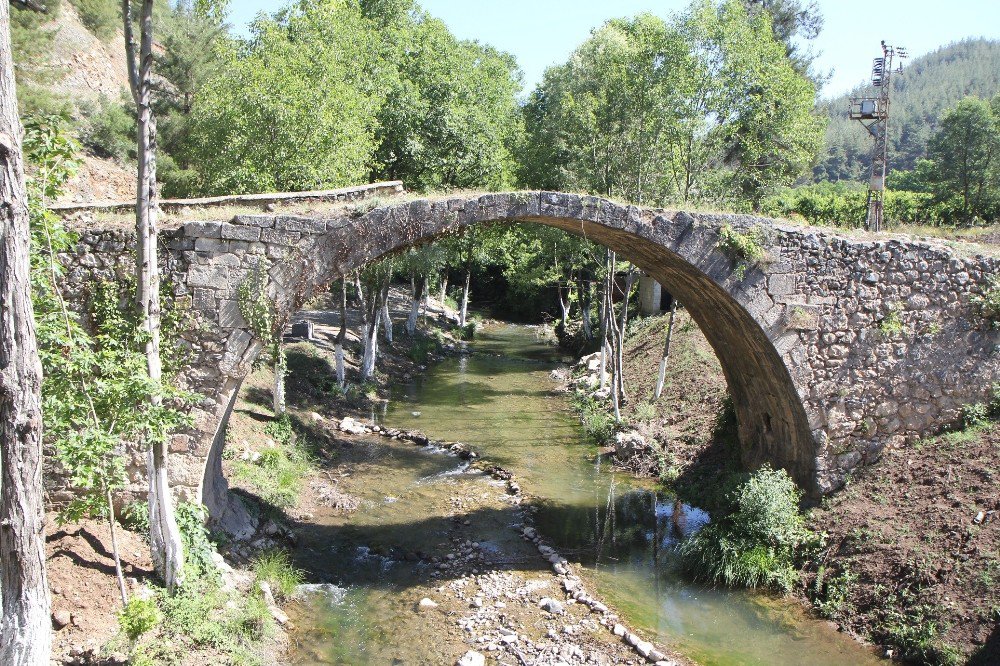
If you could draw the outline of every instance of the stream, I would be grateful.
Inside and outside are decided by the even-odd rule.
[[[559,351],[533,327],[495,324],[479,332],[473,354],[447,359],[393,390],[390,402],[372,417],[390,427],[420,430],[436,440],[467,442],[483,458],[511,470],[535,507],[534,523],[540,534],[572,562],[579,562],[593,592],[620,613],[624,621],[650,638],[706,665],[863,665],[880,663],[871,651],[811,616],[798,604],[765,595],[712,589],[687,584],[670,573],[668,564],[676,538],[674,498],[658,493],[650,483],[613,470],[587,441],[566,396],[553,393],[550,372],[562,359]],[[348,517],[318,517],[319,531],[305,544],[329,560],[329,582],[290,610],[298,628],[293,634],[292,662],[345,664],[445,663],[447,651],[438,634],[450,631],[414,614],[406,591],[431,575],[419,556],[463,529],[472,529],[483,548],[502,553],[524,553],[524,545],[510,526],[517,521],[512,510],[464,505],[460,497],[487,497],[491,491],[488,476],[468,473],[461,460],[426,448],[396,447],[374,441],[351,462],[356,466],[344,483],[362,500],[360,510]],[[710,518],[697,508],[684,506],[683,530],[689,534]],[[538,570],[538,561],[512,557],[509,570]]]

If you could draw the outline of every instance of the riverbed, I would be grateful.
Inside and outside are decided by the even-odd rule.
[[[625,622],[659,644],[671,646],[699,663],[711,665],[874,664],[879,660],[867,649],[808,614],[800,605],[764,595],[709,589],[684,583],[670,571],[673,544],[711,519],[703,510],[679,504],[646,483],[614,470],[587,441],[565,395],[557,393],[550,373],[564,359],[541,328],[497,324],[481,331],[469,354],[447,359],[412,380],[395,386],[390,400],[370,416],[389,427],[420,430],[434,439],[465,442],[483,458],[512,471],[529,499],[524,507],[512,502],[498,483],[440,450],[398,446],[375,440],[354,452],[341,464],[341,487],[358,496],[361,508],[349,516],[327,515],[304,543],[315,558],[329,558],[328,585],[293,608],[296,663],[447,663],[470,639],[470,632],[457,629],[453,618],[413,610],[418,595],[439,593],[441,606],[454,591],[433,583],[457,580],[433,558],[448,562],[446,552],[472,557],[463,577],[497,569],[526,585],[545,585],[544,565],[513,529],[529,511],[536,529],[571,562],[580,564],[590,591],[618,611]],[[612,663],[626,657],[604,649],[597,631],[579,642]]]

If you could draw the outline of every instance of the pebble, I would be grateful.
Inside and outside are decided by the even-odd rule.
[[[52,613],[52,622],[55,629],[59,630],[69,625],[72,619],[71,614],[65,610],[57,610]]]
[[[470,650],[463,655],[456,663],[456,666],[485,666],[485,656],[476,651]]]
[[[540,600],[539,605],[543,610],[553,614],[561,614],[565,612],[561,603],[554,599],[547,597],[545,597]]]

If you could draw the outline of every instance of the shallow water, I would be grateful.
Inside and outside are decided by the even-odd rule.
[[[616,608],[633,627],[707,665],[865,665],[879,662],[865,649],[806,614],[798,605],[760,595],[711,590],[685,584],[667,571],[673,543],[709,520],[706,513],[684,505],[610,469],[587,442],[565,396],[553,394],[552,372],[560,353],[537,328],[496,325],[481,332],[473,355],[448,359],[407,383],[396,386],[387,408],[374,416],[392,427],[421,430],[434,439],[468,443],[483,457],[510,469],[537,508],[535,526],[569,560],[583,563],[593,592]],[[491,483],[479,474],[466,474],[461,460],[435,451],[372,442],[370,452],[357,451],[353,475],[363,482],[351,490],[362,499],[362,507],[348,518],[323,520],[312,540],[311,571],[319,561],[328,563],[328,585],[313,592],[291,612],[300,629],[294,632],[294,663],[381,664],[407,653],[402,663],[441,663],[445,652],[431,629],[422,626],[404,592],[428,574],[414,556],[431,550],[455,533],[445,505],[457,495],[476,495]],[[492,511],[475,515],[477,539],[502,552],[517,552],[523,545],[509,526],[517,519],[512,511]],[[684,519],[675,524],[673,513],[680,508]]]
[[[536,328],[500,325],[481,331],[473,356],[447,360],[396,390],[383,419],[391,427],[417,428],[434,438],[467,442],[482,456],[514,471],[524,491],[538,499],[537,527],[569,560],[582,562],[596,585],[595,592],[622,613],[629,623],[707,665],[763,664],[832,666],[849,663],[860,666],[880,662],[868,650],[805,613],[799,605],[761,595],[709,589],[686,584],[670,574],[667,565],[677,534],[671,519],[675,499],[661,495],[604,464],[595,448],[583,442],[583,433],[564,396],[552,395],[553,382],[549,375],[561,355]],[[685,505],[685,531],[689,533],[709,519],[702,511]]]

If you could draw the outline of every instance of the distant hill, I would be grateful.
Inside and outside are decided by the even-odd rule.
[[[892,78],[891,114],[889,123],[890,143],[890,167],[894,170],[907,170],[912,168],[916,160],[925,156],[927,141],[936,128],[938,120],[944,111],[966,96],[972,95],[989,99],[1000,91],[1000,40],[970,39],[948,45],[911,61],[904,61],[904,75]],[[830,115],[824,152],[814,172],[815,180],[864,180],[871,144],[867,134],[860,124],[847,118],[848,99],[863,92],[865,88],[859,87],[855,91],[822,103],[822,109]]]

